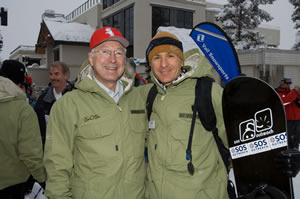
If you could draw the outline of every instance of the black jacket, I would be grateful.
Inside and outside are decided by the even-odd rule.
[[[35,107],[35,111],[37,114],[42,140],[43,145],[45,144],[46,136],[46,125],[47,125],[46,121],[45,116],[49,116],[50,114],[51,109],[56,100],[56,99],[53,92],[53,87],[51,86],[45,89],[45,90],[39,97],[37,103]],[[68,81],[67,87],[63,90],[62,94],[64,95],[67,92],[72,90],[74,86],[75,85],[69,82]]]

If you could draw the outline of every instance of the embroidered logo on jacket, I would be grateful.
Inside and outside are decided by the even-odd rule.
[[[179,118],[183,118],[192,119],[193,114],[187,113],[179,113]]]
[[[87,116],[84,118],[84,122],[89,122],[87,121],[94,120],[99,118],[101,117],[97,114],[93,115]]]
[[[145,110],[143,109],[139,109],[141,110],[131,110],[131,114],[144,114],[145,112]]]

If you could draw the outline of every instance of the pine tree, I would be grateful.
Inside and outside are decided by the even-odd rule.
[[[298,0],[289,0],[290,2],[294,7],[294,11],[292,15],[291,16],[292,20],[295,24],[294,28],[297,30],[298,30],[296,34],[296,39],[295,43],[293,47],[293,49],[300,50],[300,1]]]
[[[237,50],[244,49],[251,49],[264,46],[266,45],[263,40],[264,36],[255,29],[259,26],[262,21],[266,21],[267,22],[273,19],[270,14],[263,10],[258,8],[261,5],[271,4],[276,0],[228,0],[228,4],[225,4],[221,11],[216,16],[216,20],[221,22],[224,30],[232,40],[234,45]]]

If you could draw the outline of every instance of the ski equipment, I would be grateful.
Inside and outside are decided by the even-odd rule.
[[[232,162],[237,191],[238,195],[243,198],[251,198],[250,196],[256,196],[252,198],[257,198],[257,194],[262,195],[265,191],[267,197],[267,190],[277,193],[270,198],[287,198],[294,199],[293,192],[292,180],[281,172],[275,165],[276,156],[282,151],[287,150],[287,144],[286,121],[284,107],[280,98],[275,90],[269,85],[263,81],[255,78],[245,77],[237,77],[231,80],[224,88],[222,99],[223,114],[224,120]]]

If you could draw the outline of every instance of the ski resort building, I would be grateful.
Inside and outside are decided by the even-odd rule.
[[[53,11],[47,11],[43,14],[39,36],[34,51],[42,57],[44,67],[40,68],[47,68],[50,63],[57,60],[65,62],[70,66],[71,72],[71,79],[75,79],[76,75],[79,70],[80,66],[87,58],[89,39],[94,30],[107,25],[119,29],[130,42],[127,57],[135,57],[139,62],[135,70],[143,76],[147,76],[144,63],[145,57],[145,51],[151,39],[156,32],[158,27],[175,27],[179,29],[191,29],[200,22],[210,22],[217,23],[214,17],[222,6],[205,0],[88,0],[70,13],[68,15],[58,14]],[[280,30],[275,27],[259,27],[258,29],[265,37],[265,41],[270,48],[251,51],[242,51],[238,53],[242,71],[244,74],[260,78],[266,81],[275,87],[283,76],[293,78],[294,83],[300,85],[300,52],[296,52],[291,50],[280,50],[276,48],[280,45]],[[48,85],[48,78],[43,75],[38,76],[35,71],[33,79],[37,79],[39,87]],[[29,69],[30,72],[38,69]],[[217,80],[220,78],[216,75]]]

